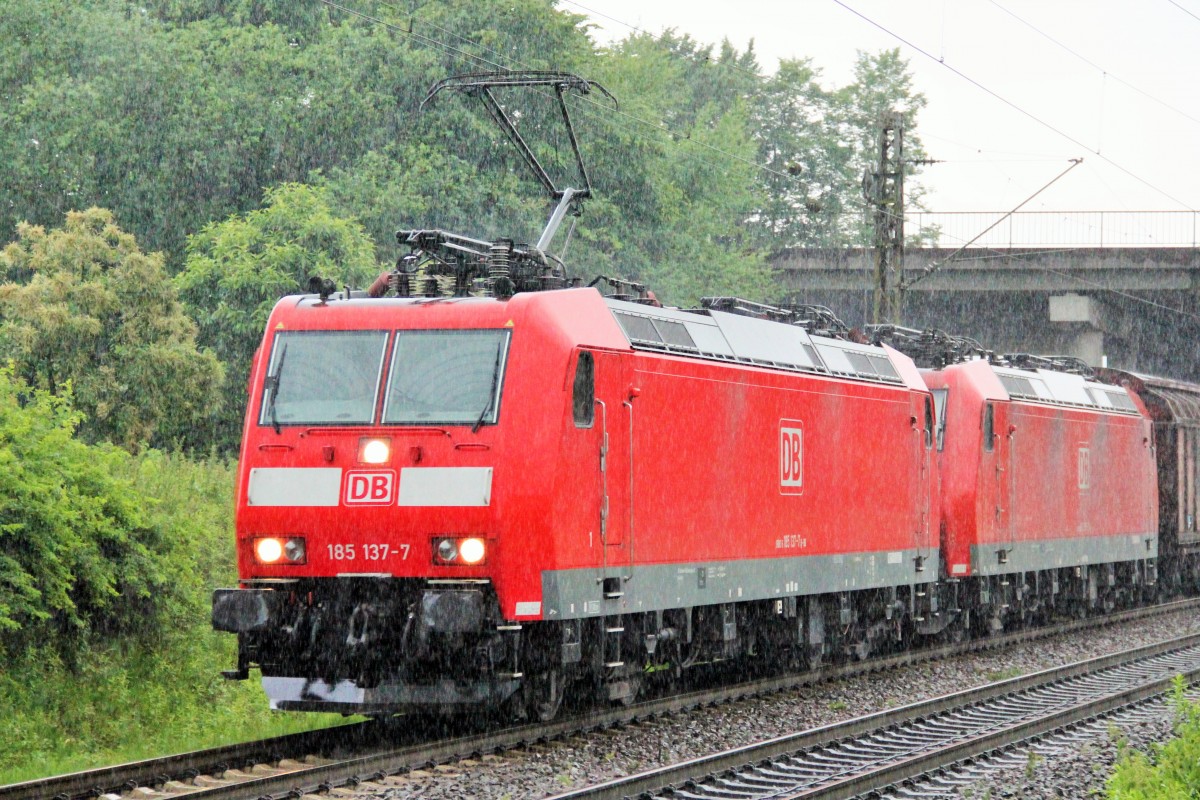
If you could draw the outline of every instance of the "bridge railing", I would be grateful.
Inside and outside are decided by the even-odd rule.
[[[1200,210],[1185,211],[1033,211],[1013,213],[971,245],[978,248],[1051,247],[1076,248],[1125,247],[1200,247]],[[912,211],[906,214],[905,229],[906,239],[921,234],[927,245],[946,248],[956,248],[971,240],[1004,216],[1006,212],[938,212]]]

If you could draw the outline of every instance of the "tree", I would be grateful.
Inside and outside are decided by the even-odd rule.
[[[845,140],[853,144],[853,154],[850,160],[850,173],[858,179],[853,185],[856,191],[864,174],[878,170],[878,144],[883,113],[895,110],[901,113],[905,129],[903,158],[907,161],[922,159],[926,154],[917,131],[917,116],[927,103],[925,96],[915,90],[907,59],[901,58],[899,48],[873,54],[858,51],[855,67],[855,81],[835,93],[832,117]],[[919,205],[921,196],[920,186],[912,179],[919,171],[914,165],[906,165],[905,202],[911,206]],[[863,208],[864,201],[860,192],[853,197],[853,208]],[[862,232],[862,241],[871,241],[869,233]]]
[[[686,273],[713,266],[712,274],[730,277],[764,253],[792,245],[845,245],[860,233],[861,179],[877,134],[879,109],[900,105],[908,111],[908,154],[920,155],[914,116],[923,103],[896,51],[861,56],[853,85],[825,90],[808,61],[784,62],[776,75],[764,76],[752,48],[703,44],[671,30],[658,37],[638,33],[601,51],[588,37],[586,19],[543,0],[438,0],[404,4],[367,0],[352,4],[373,21],[309,0],[88,0],[11,0],[0,20],[0,149],[9,191],[0,207],[0,241],[12,237],[20,220],[50,227],[69,209],[93,204],[108,207],[148,249],[163,249],[172,273],[183,267],[187,236],[218,220],[257,209],[263,188],[302,181],[326,187],[336,215],[361,219],[389,261],[397,227],[446,227],[475,237],[535,241],[550,211],[546,195],[509,144],[473,99],[441,95],[431,106],[421,103],[434,81],[463,72],[501,69],[569,71],[605,84],[621,101],[616,111],[598,95],[569,98],[596,193],[573,237],[567,264],[580,274],[621,273],[692,288],[674,299],[687,303],[702,288]],[[550,92],[497,92],[501,104],[522,110],[517,126],[551,173],[576,186],[569,150]],[[733,283],[749,294],[766,273],[756,267]],[[710,231],[686,231],[692,219],[705,221]],[[722,169],[695,169],[701,159]],[[707,182],[675,185],[693,175]]]
[[[780,61],[778,72],[764,80],[763,88],[752,108],[752,118],[761,160],[764,166],[765,200],[758,221],[762,226],[767,245],[775,249],[793,246],[830,246],[843,243],[839,228],[842,214],[847,210],[848,194],[859,182],[852,172],[853,144],[843,139],[836,127],[830,125],[832,95],[819,85],[820,72],[806,59]]]
[[[17,374],[29,387],[71,397],[81,414],[80,433],[88,442],[111,441],[133,451],[148,444],[197,444],[191,432],[218,399],[223,372],[214,355],[196,349],[194,324],[184,313],[164,268],[162,255],[142,253],[134,237],[119,228],[108,210],[95,208],[68,214],[63,228],[47,231],[39,226],[21,225],[16,240],[0,253],[0,349],[8,355]]]
[[[180,295],[199,327],[199,343],[212,349],[222,361],[229,376],[219,413],[212,422],[215,445],[230,449],[238,444],[246,402],[245,391],[252,357],[261,340],[270,310],[281,296],[304,291],[309,277],[317,275],[364,288],[381,271],[374,258],[375,245],[358,221],[333,214],[327,189],[299,184],[284,184],[264,192],[263,208],[207,225],[189,240],[184,270],[175,278]]]

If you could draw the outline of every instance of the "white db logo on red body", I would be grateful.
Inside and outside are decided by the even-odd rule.
[[[383,505],[390,504],[394,501],[395,471],[352,471],[347,473],[345,486],[344,501],[346,505]]]
[[[1078,488],[1082,490],[1086,490],[1090,488],[1091,467],[1090,450],[1086,445],[1078,447],[1077,462]]]
[[[787,494],[801,494],[803,483],[803,430],[799,421],[793,420],[781,420],[780,435],[780,482],[781,492]]]

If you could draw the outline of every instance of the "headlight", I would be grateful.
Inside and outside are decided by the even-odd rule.
[[[484,539],[475,537],[461,539],[451,538],[434,539],[433,543],[434,555],[434,563],[443,565],[460,564],[472,566],[484,563],[486,556],[487,547]]]
[[[286,539],[275,537],[254,539],[253,549],[256,559],[263,564],[273,564],[281,562],[295,564],[306,564],[306,549],[304,537],[291,537]]]
[[[458,555],[457,544],[455,540],[451,539],[442,539],[437,546],[437,556],[441,561],[449,563],[455,561]]]
[[[364,438],[359,440],[358,462],[368,464],[387,464],[390,460],[390,438]]]
[[[474,565],[482,562],[485,554],[485,544],[483,540],[478,538],[470,538],[461,541],[459,545],[459,554],[464,563]]]
[[[305,563],[306,559],[306,553],[305,540],[302,538],[289,538],[284,545],[284,555],[291,563]]]

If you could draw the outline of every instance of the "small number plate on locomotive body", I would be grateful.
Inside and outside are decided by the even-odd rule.
[[[328,559],[339,561],[381,561],[398,558],[403,561],[408,558],[411,546],[407,544],[394,545],[386,543],[368,543],[364,544],[344,543],[326,545]]]

